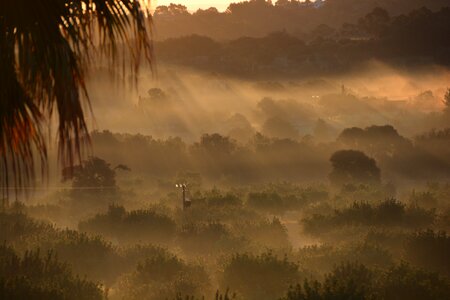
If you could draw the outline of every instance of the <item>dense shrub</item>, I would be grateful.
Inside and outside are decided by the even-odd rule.
[[[376,205],[372,205],[365,202],[354,202],[353,205],[345,209],[337,210],[331,215],[326,215],[316,214],[310,217],[304,218],[302,221],[305,231],[312,233],[317,233],[330,230],[336,227],[360,225],[367,226],[398,226],[414,228],[419,228],[429,226],[433,223],[435,216],[434,211],[429,211],[416,207],[407,207],[394,199],[390,199],[382,202]]]
[[[88,276],[89,279],[99,280],[107,282],[113,281],[118,275],[122,266],[119,254],[113,246],[99,237],[93,237],[68,229],[63,230],[55,228],[53,225],[35,220],[21,213],[0,213],[0,223],[3,229],[0,233],[0,238],[7,243],[19,251],[24,252],[30,249],[35,249],[39,248],[43,251],[54,251],[62,261],[66,262],[72,267],[74,272],[83,276]]]
[[[404,250],[405,252],[405,258],[412,263],[421,267],[435,271],[439,271],[448,276],[450,276],[450,262],[449,258],[450,248],[450,237],[443,231],[435,232],[431,230],[427,230],[412,234],[406,241]]]
[[[253,208],[259,209],[272,212],[281,212],[283,209],[283,201],[281,197],[278,193],[274,192],[252,192],[248,194],[247,205]]]
[[[211,206],[241,206],[243,202],[242,201],[239,196],[236,195],[231,193],[222,194],[218,193],[212,193],[214,194],[207,195],[206,200],[208,205]]]
[[[289,210],[298,210],[303,208],[308,204],[316,203],[321,201],[325,201],[328,197],[328,193],[322,186],[309,186],[304,188],[296,185],[285,183],[280,183],[278,184],[271,184],[259,188],[263,191],[250,191],[247,196],[247,206],[265,212],[279,214]]]
[[[240,220],[257,221],[264,219],[260,214],[253,210],[245,207],[235,206],[210,206],[206,204],[198,204],[194,203],[188,210],[184,211],[178,210],[176,219],[181,223],[202,222],[211,222],[211,221],[227,223],[233,223]]]
[[[436,208],[438,205],[438,200],[436,194],[436,193],[429,191],[417,192],[413,190],[412,194],[410,195],[410,199],[409,199],[412,205],[414,205],[429,208],[429,209]]]
[[[33,220],[23,213],[7,212],[0,212],[0,225],[2,229],[0,232],[0,239],[5,242],[19,249],[24,251],[31,248],[38,247],[41,241],[54,240],[58,233],[56,229],[51,224]]]
[[[378,245],[365,242],[360,242],[358,243],[337,247],[339,246],[321,245],[307,246],[299,249],[297,254],[301,266],[308,270],[312,270],[316,273],[320,273],[326,271],[331,271],[334,265],[346,262],[361,263],[368,267],[375,267],[382,268],[389,267],[393,262],[393,258],[389,251],[383,248]]]
[[[275,217],[271,220],[265,219],[265,220],[254,222],[249,221],[247,222],[237,222],[234,226],[233,231],[251,241],[260,247],[271,248],[271,249],[278,248],[288,248],[290,245],[289,239],[286,227],[282,224],[278,218]]]
[[[188,223],[183,225],[180,232],[178,234],[177,240],[183,250],[187,253],[196,255],[201,254],[205,256],[215,256],[220,253],[229,253],[241,249],[245,246],[246,241],[234,235],[226,225],[218,222],[209,222],[205,223]]]
[[[375,229],[371,229],[365,234],[364,241],[366,243],[379,245],[385,249],[389,249],[391,253],[395,254],[395,256],[400,256],[400,254],[403,250],[405,242],[409,235],[408,231],[400,230]]]
[[[128,243],[133,242],[152,242],[167,243],[171,241],[174,236],[176,229],[176,224],[174,220],[168,216],[153,210],[137,210],[128,212],[121,206],[117,206],[111,205],[106,214],[99,214],[92,218],[79,224],[80,230],[103,235],[108,238],[122,242]]]
[[[200,265],[195,265],[187,264],[174,255],[166,252],[167,253],[158,253],[147,258],[137,265],[136,269],[131,273],[124,276],[119,284],[120,288],[116,298],[135,299],[172,299],[180,295],[202,296],[211,292],[209,277],[205,270]]]
[[[394,266],[385,271],[371,270],[360,264],[345,263],[338,266],[330,273],[326,275],[324,281],[320,282],[316,280],[305,280],[303,284],[291,287],[286,296],[281,300],[320,300],[343,299],[384,299],[388,300],[403,299],[419,300],[448,299],[450,295],[450,290],[448,282],[435,273],[431,273],[402,264]]]
[[[414,188],[411,192],[409,196],[409,200],[412,205],[420,206],[431,209],[445,210],[450,208],[450,183],[448,182],[444,183],[440,182],[427,182],[426,187],[424,188]]]
[[[406,264],[401,264],[391,268],[382,274],[381,284],[378,288],[378,299],[394,300],[399,299],[421,300],[450,299],[450,285],[448,281],[439,276],[439,274],[425,271],[421,269],[416,269]]]
[[[58,261],[54,253],[50,252],[43,256],[37,251],[26,252],[23,257],[19,257],[12,249],[6,246],[0,246],[0,298],[5,299],[103,299],[103,293],[100,286],[92,282],[74,276],[68,266]]]
[[[344,184],[341,188],[338,194],[335,196],[334,201],[335,205],[338,207],[346,206],[352,203],[359,201],[363,199],[368,202],[375,202],[381,199],[386,199],[390,198],[395,197],[395,187],[389,184],[383,185],[354,184]]]
[[[269,252],[258,256],[247,254],[236,254],[225,264],[222,276],[222,281],[221,283],[224,288],[229,287],[231,291],[235,291],[246,299],[276,299],[282,295],[289,286],[296,283],[299,279],[298,265],[288,261],[286,257],[281,260]]]
[[[264,185],[252,187],[248,193],[247,198],[247,206],[271,213],[281,213],[288,210],[296,210],[303,209],[306,205],[326,201],[328,198],[328,191],[326,187],[322,185],[310,185],[305,187],[287,182],[280,182],[276,183],[272,183]]]
[[[138,264],[143,258],[150,257],[168,255],[169,251],[165,248],[159,246],[149,245],[142,245],[138,244],[129,247],[120,249],[120,253],[124,261],[124,265],[128,268],[130,268],[126,271],[132,271]]]
[[[301,192],[302,196],[306,199],[308,203],[312,203],[316,202],[325,201],[327,200],[329,195],[328,191],[325,186],[318,185],[320,186],[308,186],[302,189]]]
[[[72,230],[65,230],[60,233],[58,238],[52,242],[42,244],[47,249],[54,249],[60,259],[67,262],[73,269],[76,273],[82,276],[86,276],[91,279],[108,283],[112,283],[118,277],[122,270],[123,266],[122,258],[114,247],[99,236],[92,237]]]
[[[305,300],[346,299],[369,299],[372,294],[373,284],[373,273],[363,265],[357,264],[344,263],[335,267],[333,271],[325,276],[324,282],[320,282],[316,280],[305,280],[302,285],[298,284],[295,288],[291,288],[287,293],[283,300]]]

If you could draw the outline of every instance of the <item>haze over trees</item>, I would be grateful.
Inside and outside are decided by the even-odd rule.
[[[142,2],[121,0],[27,1],[0,1],[0,32],[0,59],[0,71],[0,125],[0,187],[2,194],[0,205],[0,299],[75,299],[148,300],[173,299],[259,300],[392,299],[433,300],[450,299],[450,178],[449,1],[401,0],[250,1],[231,4],[226,13],[212,9],[189,12],[181,5],[158,6],[151,19]],[[139,63],[139,54],[152,54],[147,21],[152,21],[156,61],[150,56],[151,68]],[[87,90],[94,118],[84,117],[83,92]],[[59,130],[69,134],[57,144],[52,137]],[[64,119],[49,117],[51,108]],[[89,136],[90,145],[82,148],[83,138]],[[56,165],[59,157],[69,163]],[[36,170],[44,165],[42,177]],[[16,9],[28,5],[31,9]]]
[[[333,169],[329,176],[332,184],[336,185],[340,185],[348,183],[353,184],[379,184],[381,180],[380,170],[376,164],[375,160],[369,157],[360,151],[350,150],[340,150],[333,154],[330,159]]]
[[[340,74],[353,70],[368,60],[377,59],[400,67],[413,68],[433,63],[439,65],[448,66],[450,62],[447,56],[450,12],[448,7],[433,11],[425,7],[418,7],[401,15],[393,14],[382,6],[363,12],[351,23],[331,25],[318,24],[316,28],[302,28],[305,34],[298,34],[284,27],[271,29],[261,34],[246,34],[236,28],[236,32],[239,36],[221,40],[215,35],[205,35],[197,30],[192,30],[183,35],[159,40],[154,47],[160,60],[172,64],[185,66],[203,71],[216,72],[238,77],[253,78],[281,77],[286,78]],[[263,22],[268,25],[274,22]]]
[[[290,34],[298,37],[307,36],[309,32],[315,31],[321,33],[332,35],[343,26],[348,32],[358,33],[357,28],[350,24],[357,24],[359,19],[368,14],[378,7],[387,11],[390,16],[405,14],[423,7],[435,11],[448,6],[447,0],[438,0],[432,1],[422,0],[406,1],[408,0],[382,1],[368,0],[364,1],[352,0],[300,1],[282,1],[249,0],[230,4],[226,12],[219,12],[214,7],[190,13],[185,6],[178,4],[157,7],[154,14],[155,25],[158,29],[156,38],[160,40],[179,37],[194,34],[205,36],[220,40],[226,40],[235,39],[243,36],[252,37],[262,37],[272,32],[285,30]],[[390,21],[384,12],[380,14],[375,11],[369,22],[361,22],[374,33],[380,29],[380,23]]]

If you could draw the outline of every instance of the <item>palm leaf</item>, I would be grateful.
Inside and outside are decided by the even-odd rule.
[[[47,159],[46,143],[41,129],[43,121],[49,120],[52,114],[56,113],[58,117],[58,133],[59,157],[63,167],[72,167],[76,160],[81,160],[81,151],[90,140],[84,116],[83,102],[90,103],[84,80],[87,66],[95,61],[105,59],[112,68],[120,58],[124,64],[130,60],[130,69],[122,72],[130,71],[136,79],[142,57],[152,62],[152,50],[150,26],[151,19],[144,2],[135,0],[2,0],[0,3],[0,182],[7,190],[12,184],[16,187],[21,188],[31,183],[35,173],[35,158],[32,153],[37,150],[42,172],[46,173]],[[122,51],[118,51],[118,47],[123,47]],[[128,57],[122,53],[130,53]]]

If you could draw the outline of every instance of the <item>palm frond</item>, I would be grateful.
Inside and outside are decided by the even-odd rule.
[[[96,58],[105,58],[112,67],[120,58],[123,64],[130,60],[130,72],[136,79],[142,57],[152,63],[151,20],[147,7],[137,0],[4,0],[0,3],[0,121],[0,149],[1,167],[0,182],[7,187],[13,182],[15,186],[20,187],[34,177],[34,149],[38,150],[44,172],[47,162],[47,152],[41,128],[42,121],[50,118],[51,114],[56,112],[58,116],[58,130],[59,158],[64,167],[73,166],[76,159],[80,160],[81,150],[90,141],[84,115],[83,102],[90,103],[84,80],[86,67]],[[118,46],[125,47],[130,56],[119,55]]]

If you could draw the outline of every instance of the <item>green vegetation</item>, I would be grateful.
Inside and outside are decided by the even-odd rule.
[[[147,1],[125,0],[38,1],[2,0],[0,4],[0,71],[0,154],[0,299],[223,300],[343,300],[450,299],[450,91],[448,85],[450,14],[447,0],[370,0],[280,1],[254,0],[231,4],[225,13],[212,9],[188,12],[183,5],[158,6],[151,17],[158,31],[155,51],[161,64],[157,80],[150,80],[151,69],[145,69],[134,92],[110,81],[136,82],[137,77],[126,75],[127,62],[138,62],[142,54],[152,54],[144,22],[150,17],[140,5]],[[87,132],[80,96],[88,87],[101,131]],[[55,132],[61,147],[45,147]],[[124,64],[107,65],[110,54]],[[130,75],[135,75],[140,65],[134,64]],[[91,142],[91,149],[82,148],[83,141]],[[61,158],[61,166],[46,163]],[[33,173],[36,167],[42,167],[42,176]],[[55,111],[56,129],[49,111]]]
[[[296,264],[288,261],[287,258],[280,259],[269,252],[257,256],[246,254],[240,254],[234,255],[224,267],[222,278],[222,286],[227,287],[231,287],[245,299],[275,299],[281,296],[288,287],[298,281],[300,277],[299,268]]]
[[[79,231],[59,228],[49,223],[31,218],[25,212],[33,208],[18,204],[0,213],[0,223],[3,229],[0,236],[5,242],[3,250],[9,258],[3,261],[16,262],[30,275],[4,275],[1,284],[5,295],[25,295],[30,292],[45,297],[63,297],[67,293],[88,299],[107,295],[109,299],[182,299],[186,296],[196,299],[221,298],[215,290],[228,291],[223,297],[230,299],[394,299],[399,295],[413,299],[441,299],[449,293],[448,284],[449,268],[447,256],[449,249],[449,238],[442,226],[446,210],[426,209],[407,192],[403,201],[392,199],[379,201],[353,202],[352,198],[368,195],[375,198],[382,194],[373,193],[370,186],[345,186],[336,192],[325,185],[299,186],[287,183],[266,184],[262,192],[259,186],[226,190],[198,190],[191,198],[193,205],[183,212],[179,202],[153,203],[145,209],[130,209],[112,204],[104,212],[79,221]],[[416,198],[427,192],[446,196],[446,186],[429,183],[425,189],[414,193]],[[32,277],[35,272],[27,269],[31,258],[41,266],[51,264],[59,267],[43,267],[39,280]],[[62,280],[46,284],[46,271],[52,269]],[[137,201],[125,202],[132,206],[139,205]],[[338,199],[340,208],[332,209]],[[117,189],[118,196],[123,197],[122,190]],[[372,190],[383,188],[377,183]],[[49,252],[48,258],[39,254]]]
[[[210,286],[208,274],[202,267],[197,265],[187,264],[172,254],[162,253],[148,257],[140,263],[139,263],[134,271],[127,275],[118,282],[121,289],[117,297],[128,299],[162,299],[167,298],[172,299],[180,295],[188,295],[200,297],[206,293],[210,293]]]
[[[3,299],[95,299],[104,299],[104,295],[103,291],[99,285],[84,279],[75,276],[67,265],[57,260],[55,253],[49,252],[45,254],[41,254],[38,250],[25,252],[24,256],[20,256],[11,248],[4,245],[0,247],[0,297]]]
[[[427,227],[432,225],[435,219],[435,212],[415,207],[408,207],[394,199],[390,199],[375,205],[363,202],[356,202],[347,208],[339,210],[335,210],[333,214],[329,215],[324,215],[316,214],[310,217],[303,219],[302,222],[307,232],[316,233],[331,230],[337,227],[358,225],[359,226],[381,226],[394,227],[398,226],[402,227],[421,228]]]
[[[436,274],[413,268],[405,264],[394,266],[384,271],[371,270],[360,264],[345,264],[337,266],[332,272],[327,274],[322,282],[305,280],[304,283],[291,288],[283,300],[341,299],[444,299],[448,297],[450,292],[448,281]]]
[[[119,241],[121,243],[135,243],[137,242],[146,243],[150,242],[167,244],[174,238],[176,226],[175,221],[169,216],[165,215],[153,210],[139,210],[126,212],[125,207],[110,205],[106,214],[100,214],[79,224],[79,229],[84,232],[88,232],[96,234],[100,234],[108,238]]]

